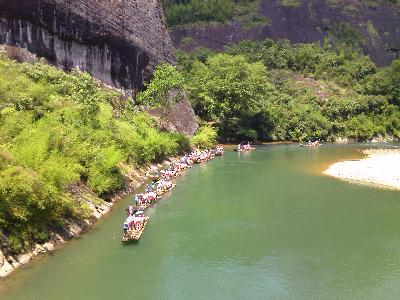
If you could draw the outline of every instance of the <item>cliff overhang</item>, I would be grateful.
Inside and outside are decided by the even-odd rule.
[[[45,57],[50,63],[67,70],[77,67],[92,74],[96,78],[117,88],[136,91],[142,89],[145,83],[151,76],[153,67],[161,62],[175,63],[173,52],[173,46],[168,32],[165,26],[163,7],[158,0],[25,0],[18,1],[5,0],[0,0],[0,43],[21,47],[41,57]]]

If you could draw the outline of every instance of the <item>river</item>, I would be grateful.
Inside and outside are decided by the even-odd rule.
[[[361,145],[327,145],[317,149],[300,148],[296,145],[259,146],[253,153],[226,152],[224,157],[194,167],[177,180],[177,186],[168,197],[162,200],[149,211],[151,220],[139,243],[132,245],[121,245],[121,223],[125,214],[123,208],[130,202],[128,198],[117,204],[113,211],[86,234],[55,251],[18,270],[0,284],[0,299],[9,299],[198,299],[398,299],[400,291],[400,192],[353,184],[322,175],[322,171],[330,164],[343,159],[361,157],[357,150]]]

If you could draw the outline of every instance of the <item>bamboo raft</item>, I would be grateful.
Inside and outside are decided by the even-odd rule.
[[[251,148],[249,149],[243,149],[239,150],[237,149],[233,149],[233,151],[238,152],[246,152],[250,151],[255,150],[255,148]]]
[[[177,184],[172,184],[171,187],[164,190],[160,192],[158,192],[156,191],[157,196],[160,197],[169,191],[173,189],[176,185]]]
[[[127,231],[125,235],[123,236],[122,241],[123,242],[125,242],[138,241],[142,235],[149,220],[149,217],[145,217],[144,220],[144,222],[142,228],[139,230],[132,229],[128,230]]]
[[[196,164],[200,164],[206,162],[212,158],[209,159],[205,158],[202,159],[198,158],[196,159],[195,159],[192,161]]]
[[[141,205],[137,207],[140,210],[144,211],[159,201],[162,196],[163,195],[174,188],[177,185],[175,184],[171,184],[173,185],[169,188],[159,193],[155,193],[157,194],[157,198],[149,204],[147,205]]]
[[[300,147],[315,148],[319,147],[323,144],[309,145],[300,143]]]

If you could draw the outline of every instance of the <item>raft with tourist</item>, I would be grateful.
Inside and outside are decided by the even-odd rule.
[[[193,153],[192,154],[192,158],[194,163],[203,163],[211,159],[214,155],[212,151],[208,149],[201,151],[198,150]]]
[[[224,150],[223,147],[219,146],[217,146],[215,150],[215,156],[222,156],[224,154]]]
[[[144,231],[149,220],[149,217],[145,217],[143,211],[139,211],[132,208],[132,211],[126,220],[125,220],[123,228],[124,232],[122,240],[124,242],[134,241],[138,241],[142,235]]]
[[[182,174],[184,170],[192,167],[193,163],[198,163],[207,161],[212,159],[215,155],[219,156],[223,155],[223,148],[219,146],[214,150],[208,149],[203,151],[197,150],[193,151],[189,154],[186,154],[178,159],[172,161],[166,169],[160,171],[156,170],[148,177],[151,179],[151,183],[146,184],[144,193],[139,193],[135,195],[133,199],[134,205],[130,204],[127,209],[128,215],[123,226],[123,232],[122,242],[138,241],[142,235],[146,226],[149,221],[149,217],[144,215],[144,211],[161,199],[162,195],[173,189],[177,185],[171,181]]]
[[[251,146],[251,144],[249,143],[245,144],[239,143],[241,144],[238,144],[236,148],[235,147],[234,151],[239,152],[243,152],[255,150],[255,148]]]
[[[300,146],[303,147],[307,147],[311,148],[316,147],[320,147],[322,145],[320,141],[319,140],[313,141],[309,140],[307,143],[307,144],[300,143]]]

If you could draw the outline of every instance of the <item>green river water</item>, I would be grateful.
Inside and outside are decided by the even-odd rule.
[[[151,220],[139,243],[127,246],[120,243],[122,222],[129,199],[120,202],[109,215],[102,220],[88,233],[46,256],[18,270],[6,280],[0,282],[0,299],[7,299],[257,299],[399,299],[400,292],[400,192],[353,184],[322,175],[322,171],[332,162],[360,157],[359,145],[336,146],[326,145],[318,149],[301,148],[296,145],[259,146],[253,153],[226,152],[224,157],[194,167],[177,180],[177,186],[170,195],[163,199],[148,212]]]

